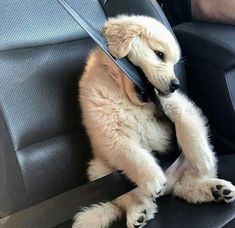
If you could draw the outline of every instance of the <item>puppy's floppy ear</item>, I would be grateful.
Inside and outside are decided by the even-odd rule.
[[[135,37],[136,37],[140,34],[140,30],[139,26],[135,25],[130,25],[120,24],[112,22],[107,22],[107,24],[103,27],[102,32],[106,39],[107,40],[109,49],[112,55],[116,58],[121,58],[126,56],[129,52],[131,48],[132,43]]]

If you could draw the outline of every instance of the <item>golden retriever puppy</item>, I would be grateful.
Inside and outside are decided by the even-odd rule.
[[[200,110],[182,93],[175,91],[179,86],[179,82],[174,73],[174,65],[180,60],[180,50],[178,44],[172,34],[160,23],[153,18],[142,16],[120,16],[108,20],[103,29],[103,33],[107,41],[110,52],[116,58],[127,57],[133,64],[141,68],[149,81],[153,85],[166,114],[175,124],[177,141],[185,157],[178,168],[170,172],[169,178],[156,161],[151,151],[166,153],[171,145],[172,130],[170,124],[165,120],[159,117],[159,111],[152,102],[143,97],[131,82],[99,48],[92,52],[88,59],[86,67],[79,84],[79,94],[84,124],[91,141],[94,158],[89,162],[88,174],[90,181],[99,178],[116,170],[120,170],[138,186],[136,189],[108,203],[98,204],[84,210],[76,215],[73,228],[102,228],[107,227],[115,220],[125,213],[128,228],[144,226],[148,220],[152,219],[157,211],[157,206],[153,199],[163,194],[167,190],[191,203],[218,201],[232,202],[235,197],[235,187],[229,182],[216,178],[216,159],[208,138],[206,123]],[[173,184],[169,184],[169,179],[173,180]]]

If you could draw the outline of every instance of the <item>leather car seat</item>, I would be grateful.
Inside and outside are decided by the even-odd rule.
[[[91,150],[87,136],[81,123],[79,107],[77,100],[77,83],[84,68],[86,56],[95,46],[94,42],[87,35],[68,15],[56,1],[39,0],[15,1],[2,0],[0,4],[1,8],[0,21],[0,147],[0,218],[5,217],[38,204],[83,184],[87,182],[86,173],[86,164],[91,154]],[[158,199],[159,211],[155,220],[149,222],[148,227],[164,227],[168,228],[179,227],[221,227],[232,220],[235,216],[235,204],[212,204],[192,205],[171,196],[166,196]],[[82,13],[99,30],[107,18],[119,14],[141,14],[151,16],[162,22],[168,29],[172,30],[163,12],[155,0],[68,0],[74,9]],[[235,155],[221,155],[219,161],[219,170],[221,176],[235,183],[235,176],[231,172],[234,165]],[[187,80],[183,66],[180,64],[176,66],[176,71],[182,85],[182,90],[187,91]],[[113,226],[123,227],[120,222]]]

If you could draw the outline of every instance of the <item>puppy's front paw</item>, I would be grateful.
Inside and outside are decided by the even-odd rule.
[[[167,180],[165,175],[163,171],[161,170],[157,171],[154,176],[152,173],[151,176],[152,178],[145,181],[143,179],[143,183],[139,186],[141,190],[143,193],[144,194],[149,197],[153,197],[153,199],[154,199],[164,194],[165,189]]]
[[[145,226],[147,222],[148,221],[154,218],[154,215],[157,211],[157,205],[155,204],[150,200],[149,201],[131,208],[127,211],[127,227],[130,228],[141,228]]]

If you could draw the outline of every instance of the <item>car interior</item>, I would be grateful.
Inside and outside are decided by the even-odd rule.
[[[35,0],[17,1],[1,0],[0,5],[0,118],[0,227],[8,228],[71,227],[74,215],[83,207],[96,203],[109,201],[131,190],[136,186],[118,171],[89,183],[86,174],[87,163],[92,156],[90,144],[81,120],[77,94],[79,77],[83,71],[88,54],[96,45],[86,32],[72,19],[56,0]],[[148,15],[156,19],[166,26],[176,37],[182,50],[182,60],[174,67],[181,84],[180,90],[187,94],[203,111],[208,119],[210,130],[211,140],[218,158],[218,176],[235,183],[235,27],[231,25],[196,21],[192,19],[190,0],[116,0],[67,0],[74,10],[82,15],[94,27],[100,31],[107,18],[122,14]],[[191,204],[171,195],[157,197],[158,211],[153,220],[149,221],[145,227],[179,228],[206,228],[235,227],[235,203],[216,203]],[[124,219],[115,223],[111,227],[126,227]]]

